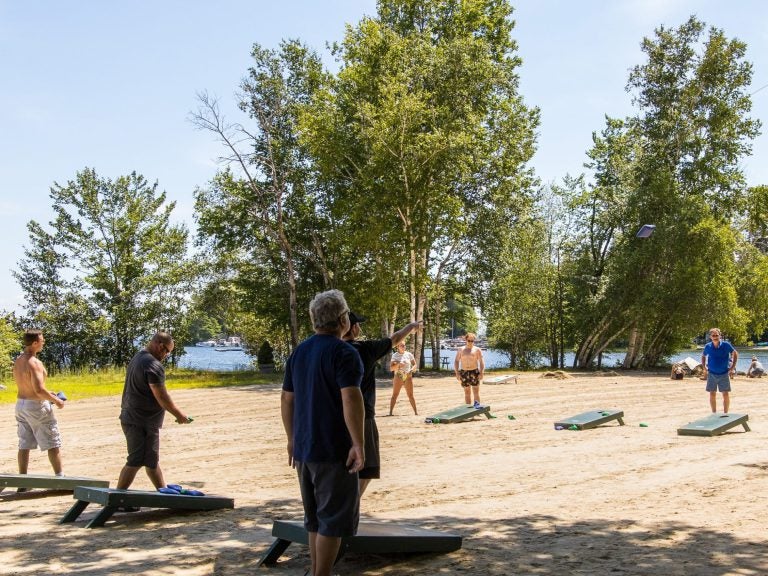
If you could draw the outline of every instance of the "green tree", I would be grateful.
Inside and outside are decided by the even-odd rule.
[[[55,218],[51,224],[53,232],[47,233],[34,221],[29,223],[31,247],[25,250],[25,259],[20,264],[16,277],[26,294],[26,307],[32,321],[40,321],[52,329],[58,341],[67,342],[69,346],[56,361],[61,366],[78,365],[83,357],[92,365],[109,364],[124,365],[138,348],[157,329],[175,330],[181,327],[186,294],[190,291],[191,274],[186,262],[187,230],[169,222],[174,203],[166,203],[165,192],[157,192],[157,184],[149,185],[143,177],[135,173],[112,180],[99,177],[93,169],[85,169],[64,187],[55,183],[50,192]],[[90,350],[81,349],[82,356],[72,352],[75,343],[93,346]]]
[[[4,382],[12,378],[13,359],[20,350],[21,346],[21,341],[19,331],[15,329],[12,316],[8,314],[4,314],[0,319],[0,382]]]
[[[640,113],[622,122],[609,120],[607,129],[591,151],[598,182],[583,205],[599,205],[606,194],[619,194],[595,220],[602,241],[582,244],[588,257],[582,269],[593,274],[591,297],[581,317],[583,330],[577,353],[577,366],[586,367],[613,342],[622,337],[629,343],[624,367],[652,365],[708,325],[719,325],[737,342],[746,335],[746,312],[738,299],[735,254],[738,244],[733,223],[743,204],[746,184],[738,161],[751,152],[751,140],[758,134],[760,123],[748,117],[751,104],[747,90],[751,79],[751,64],[744,60],[746,45],[738,40],[728,40],[720,29],[708,28],[693,16],[676,30],[661,27],[641,44],[648,61],[632,69],[627,86]],[[656,233],[646,241],[634,237],[634,232],[644,223],[656,224]]]
[[[312,291],[333,281],[323,251],[323,231],[326,225],[317,208],[309,161],[305,149],[299,141],[297,124],[299,112],[326,78],[318,55],[296,41],[284,41],[278,50],[269,50],[255,44],[252,51],[253,64],[242,83],[239,107],[253,122],[252,127],[229,123],[222,115],[217,101],[206,94],[200,95],[200,106],[192,120],[197,126],[216,135],[229,153],[221,160],[228,166],[215,177],[207,189],[197,190],[196,211],[201,240],[211,245],[216,252],[226,254],[227,264],[244,299],[243,304],[261,303],[263,318],[277,330],[279,325],[289,326],[290,345],[295,347],[303,333],[302,326],[307,314],[299,304]]]
[[[538,111],[527,108],[518,93],[516,45],[512,38],[511,5],[494,0],[383,0],[378,3],[378,15],[348,29],[344,40],[334,51],[342,66],[330,88],[318,91],[311,106],[302,116],[303,136],[315,159],[336,233],[357,248],[358,262],[370,263],[367,280],[337,268],[338,287],[385,284],[407,291],[408,320],[424,319],[429,295],[444,297],[439,285],[454,266],[461,265],[464,275],[481,273],[466,263],[493,257],[497,250],[493,232],[498,225],[507,228],[531,202],[524,197],[533,179],[524,166],[532,155]],[[399,298],[383,295],[392,311]],[[418,335],[414,347],[419,357],[422,335]],[[435,302],[432,310],[435,317],[443,303]]]

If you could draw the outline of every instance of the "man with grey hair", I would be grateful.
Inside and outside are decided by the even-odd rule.
[[[350,329],[349,310],[343,294],[336,289],[316,294],[309,307],[315,334],[301,343],[288,358],[281,396],[281,416],[287,438],[288,463],[297,469],[305,515],[304,522],[309,538],[312,576],[329,576],[338,553],[342,537],[356,535],[359,518],[359,500],[358,473],[365,463],[363,432],[364,407],[360,386],[363,373],[362,363],[356,350],[340,338]]]

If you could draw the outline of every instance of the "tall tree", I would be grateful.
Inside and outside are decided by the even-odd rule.
[[[465,274],[477,272],[467,263],[495,255],[494,231],[507,228],[530,202],[524,195],[533,180],[525,165],[532,155],[538,111],[526,108],[518,92],[516,44],[512,38],[511,5],[495,0],[380,0],[377,18],[367,18],[349,29],[343,42],[334,48],[342,66],[332,86],[317,93],[312,106],[302,117],[305,140],[316,160],[321,179],[332,196],[326,201],[334,220],[364,260],[381,265],[369,268],[369,283],[383,283],[371,275],[383,272],[396,289],[402,284],[408,292],[408,320],[423,320],[429,294],[442,294],[432,288],[444,278],[438,272],[459,263]],[[357,286],[338,269],[337,284]],[[422,344],[418,335],[414,347],[419,358]]]
[[[604,267],[598,269],[597,287],[577,353],[577,365],[585,367],[619,337],[629,342],[625,368],[652,364],[708,325],[719,324],[735,341],[745,337],[746,313],[737,298],[735,252],[738,243],[732,223],[743,202],[745,181],[738,161],[751,152],[751,140],[759,133],[760,122],[747,117],[752,104],[747,91],[752,75],[751,64],[744,60],[746,45],[738,40],[728,40],[720,29],[708,28],[693,17],[676,29],[661,27],[641,44],[648,61],[632,69],[627,86],[640,112],[622,124],[608,122],[612,138],[596,143],[592,158],[616,158],[619,162],[598,164],[595,198],[607,190],[606,182],[615,182],[621,191],[620,201],[612,206],[616,216],[598,227],[602,234],[612,231],[613,238],[608,241]],[[634,232],[644,223],[656,224],[656,233],[646,241],[634,238]],[[627,137],[636,144],[627,147]]]
[[[308,282],[314,288],[333,281],[323,254],[323,220],[317,209],[306,150],[299,141],[297,121],[301,109],[326,79],[319,56],[296,41],[284,41],[278,50],[269,50],[255,44],[252,50],[253,65],[242,83],[239,107],[253,122],[252,126],[228,122],[221,112],[217,101],[206,94],[200,95],[200,107],[193,117],[196,126],[214,133],[227,150],[227,155],[221,159],[227,168],[218,174],[207,189],[197,190],[196,209],[201,239],[208,242],[217,250],[225,253],[246,298],[269,302],[271,311],[264,312],[273,325],[283,323],[289,326],[291,346],[296,346],[302,334],[301,324],[306,315],[298,305]],[[276,296],[286,306],[275,306]]]
[[[112,180],[99,177],[94,169],[85,169],[64,187],[55,183],[50,192],[55,218],[51,223],[54,232],[48,233],[35,221],[29,223],[31,248],[27,249],[16,276],[27,296],[27,309],[32,319],[50,322],[55,327],[59,340],[71,342],[84,334],[91,338],[95,338],[94,326],[102,329],[97,348],[88,357],[91,363],[122,365],[128,361],[139,345],[158,329],[174,330],[179,324],[185,294],[189,292],[189,276],[185,267],[187,232],[185,227],[170,224],[170,216],[175,204],[166,202],[166,195],[135,172]],[[77,354],[58,359],[59,363],[71,365]]]

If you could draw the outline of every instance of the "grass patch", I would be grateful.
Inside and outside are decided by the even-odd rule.
[[[87,398],[118,395],[122,394],[125,378],[125,369],[112,369],[102,371],[58,375],[49,377],[46,382],[46,387],[53,392],[64,391],[69,400],[78,400]],[[282,381],[282,374],[263,374],[257,371],[227,371],[218,372],[183,369],[174,369],[166,371],[166,385],[169,390],[180,389],[209,388],[278,383]],[[15,403],[17,390],[14,382],[10,380],[2,383],[8,388],[0,391],[0,404]]]

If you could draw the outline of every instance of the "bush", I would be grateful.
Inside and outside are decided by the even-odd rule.
[[[257,360],[259,365],[267,365],[274,364],[274,360],[273,349],[268,341],[264,341],[259,348],[257,354]]]

